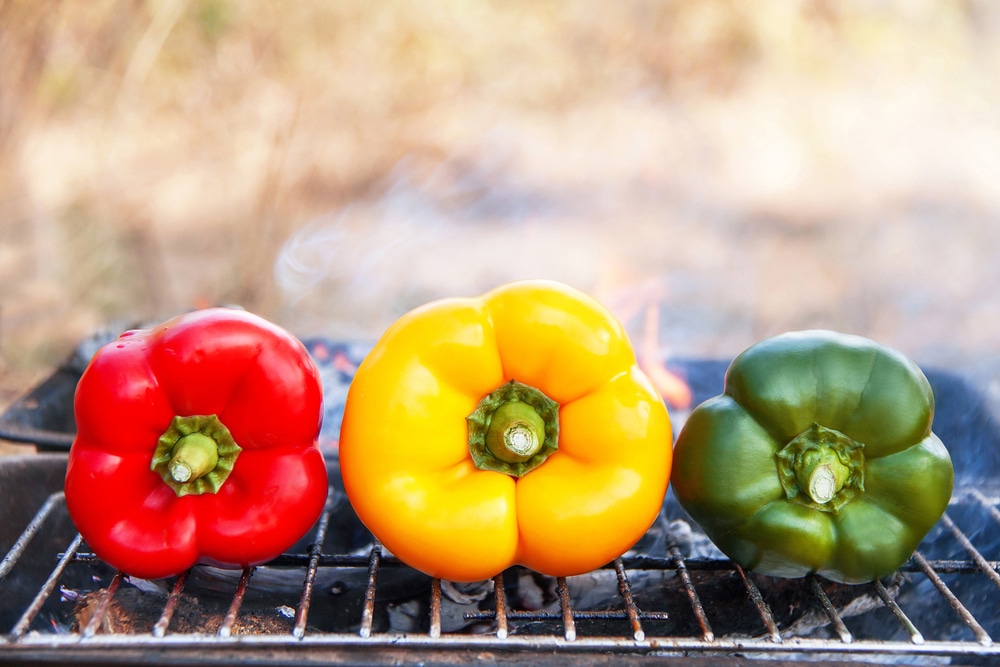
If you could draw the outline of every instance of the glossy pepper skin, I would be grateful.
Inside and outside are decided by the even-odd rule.
[[[758,343],[739,355],[727,370],[724,393],[698,406],[681,430],[676,443],[672,487],[682,506],[722,551],[740,565],[767,575],[795,578],[812,572],[841,583],[865,583],[889,574],[904,563],[946,509],[953,487],[953,467],[947,450],[931,429],[935,403],[930,385],[918,367],[901,354],[865,338],[825,331],[787,333]]]
[[[623,328],[601,305],[580,292],[555,282],[527,281],[504,285],[478,298],[446,299],[417,308],[391,326],[360,366],[349,390],[340,441],[340,461],[346,492],[359,517],[388,550],[409,565],[429,575],[459,582],[487,579],[518,563],[551,576],[578,574],[610,562],[631,547],[655,520],[665,495],[671,463],[671,426],[663,401],[639,369]],[[513,380],[538,390],[553,401],[558,414],[557,449],[533,469],[519,476],[475,466],[469,444],[474,412],[484,398]]]
[[[238,310],[215,308],[185,314],[154,328],[126,332],[96,353],[80,380],[75,397],[77,434],[70,452],[64,491],[71,518],[96,556],[133,577],[154,579],[179,574],[199,562],[238,569],[268,561],[290,547],[310,529],[324,507],[328,489],[327,470],[317,444],[322,412],[322,389],[317,369],[302,344],[285,331],[255,315]],[[175,459],[181,462],[179,477],[188,481],[175,480]],[[199,460],[215,455],[220,460],[199,465]],[[162,457],[157,470],[152,469],[158,452]]]

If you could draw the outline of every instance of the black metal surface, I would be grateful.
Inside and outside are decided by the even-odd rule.
[[[72,407],[74,394],[81,372],[68,367],[59,369],[39,385],[14,401],[0,416],[0,438],[20,443],[35,444],[40,451],[68,451],[72,443],[76,428]]]

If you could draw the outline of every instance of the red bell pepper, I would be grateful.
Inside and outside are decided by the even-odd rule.
[[[217,308],[188,313],[151,329],[129,331],[99,350],[80,379],[75,397],[77,433],[70,452],[64,491],[70,516],[90,548],[101,559],[132,576],[153,579],[179,574],[199,562],[237,569],[266,562],[286,550],[307,533],[322,511],[328,492],[327,468],[317,443],[322,416],[322,387],[316,367],[302,344],[283,329],[245,311]]]

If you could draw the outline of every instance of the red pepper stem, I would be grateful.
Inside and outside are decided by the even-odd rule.
[[[218,462],[218,445],[212,438],[199,432],[183,436],[174,446],[169,466],[171,476],[177,483],[185,483],[201,477],[215,469]]]
[[[152,457],[150,467],[179,496],[217,493],[232,471],[241,449],[226,426],[214,415],[175,416],[159,439]]]

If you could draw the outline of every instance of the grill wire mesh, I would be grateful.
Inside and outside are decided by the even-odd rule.
[[[1000,656],[1000,559],[1000,488],[995,469],[997,426],[983,399],[944,373],[930,376],[939,405],[934,425],[956,444],[956,469],[966,471],[943,518],[898,573],[867,585],[846,587],[815,577],[786,581],[749,573],[710,550],[692,548],[683,534],[670,530],[591,575],[542,581],[548,598],[540,602],[523,594],[524,582],[539,584],[531,572],[517,566],[478,587],[471,597],[451,583],[421,576],[387,553],[361,526],[341,490],[335,456],[331,458],[331,492],[328,506],[312,531],[289,552],[266,564],[239,573],[198,567],[164,582],[138,582],[95,558],[69,519],[61,489],[67,457],[54,453],[0,459],[0,552],[8,549],[0,565],[0,663],[52,661],[232,663],[234,659],[280,661],[465,663],[475,661],[543,664],[552,655],[614,656],[614,665],[632,660],[746,656],[798,662],[828,662],[851,659],[930,664],[995,664]],[[1,419],[2,437],[65,449],[72,439],[71,393],[96,340]],[[346,388],[365,351],[319,339],[306,342],[320,369],[328,402],[323,427],[335,439]],[[718,392],[726,364],[693,362],[683,368],[698,402]],[[663,516],[676,519],[676,501],[668,497]],[[595,585],[604,592],[599,604],[593,603]]]
[[[987,663],[1000,652],[982,621],[953,590],[954,582],[974,577],[983,581],[962,590],[979,590],[978,608],[994,611],[1000,598],[1000,562],[986,558],[951,515],[983,515],[986,535],[1000,528],[1000,497],[980,489],[959,488],[936,530],[938,542],[949,541],[966,556],[959,559],[928,558],[922,546],[900,570],[913,587],[927,581],[953,615],[940,624],[961,623],[962,637],[933,638],[936,627],[918,627],[882,580],[851,589],[871,592],[895,622],[895,630],[882,637],[857,637],[843,612],[827,593],[832,584],[815,576],[792,582],[826,616],[829,637],[788,637],[769,606],[777,580],[753,574],[722,558],[685,558],[678,544],[668,544],[662,555],[626,555],[603,568],[618,584],[612,609],[580,609],[565,578],[556,579],[557,611],[535,610],[512,607],[509,582],[518,567],[493,579],[487,607],[464,613],[464,620],[477,630],[452,632],[443,628],[442,611],[449,582],[426,579],[427,614],[418,631],[401,632],[378,627],[382,582],[390,573],[413,573],[374,542],[365,552],[335,552],[327,549],[330,527],[345,507],[331,502],[301,548],[261,567],[294,583],[276,597],[292,601],[277,608],[289,622],[278,630],[240,625],[244,604],[255,585],[254,567],[238,573],[234,589],[220,609],[195,629],[177,629],[176,617],[188,598],[196,597],[202,584],[191,583],[198,567],[162,584],[166,596],[158,599],[157,618],[147,630],[108,630],[108,618],[126,591],[136,584],[89,553],[80,535],[71,528],[65,546],[43,556],[53,565],[0,641],[0,659],[56,651],[61,658],[127,650],[199,651],[200,660],[237,649],[315,651],[336,657],[336,650],[392,648],[417,654],[435,648],[457,657],[468,651],[547,653],[690,656],[704,655],[783,656],[805,661],[858,656],[941,659],[963,656],[963,664]],[[38,555],[28,555],[34,542],[46,541],[54,525],[66,523],[62,490],[53,490],[41,503],[0,564],[0,586],[13,585],[19,568],[38,561]],[[736,575],[756,622],[755,632],[720,635],[713,627],[713,610],[720,601],[704,597],[714,577]],[[319,597],[325,602],[330,592],[317,587],[320,576],[327,582],[349,574],[364,584],[351,630],[314,626],[311,614]],[[686,599],[684,610],[697,629],[692,635],[672,631],[673,614],[642,607],[633,596],[632,581],[653,573],[680,582],[679,587],[660,590],[661,596],[680,595]],[[93,581],[88,618],[60,626],[49,609],[73,607],[68,581]],[[596,622],[598,630],[580,632]],[[341,497],[331,488],[331,499]]]

